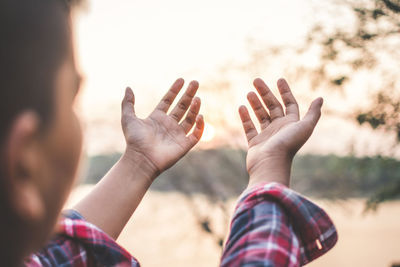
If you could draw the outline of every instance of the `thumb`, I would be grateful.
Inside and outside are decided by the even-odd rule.
[[[122,116],[128,116],[135,115],[135,111],[134,107],[135,101],[135,97],[133,92],[131,88],[129,87],[127,87],[125,91],[125,95],[122,101],[122,106],[121,104],[122,112]]]
[[[311,104],[308,111],[307,112],[302,121],[308,123],[312,126],[312,129],[315,129],[314,128],[318,122],[320,117],[321,117],[321,108],[323,104],[323,99],[321,98],[316,98]]]

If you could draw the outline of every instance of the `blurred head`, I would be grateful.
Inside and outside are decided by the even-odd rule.
[[[71,35],[71,25],[68,4],[63,0],[1,0],[0,5],[0,175],[0,213],[2,217],[0,221],[0,251],[3,264],[9,266],[19,263],[17,261],[42,245],[51,234],[61,209],[72,186],[79,159],[81,147],[81,132],[78,121],[73,110],[73,102],[79,87],[80,78],[76,70]]]

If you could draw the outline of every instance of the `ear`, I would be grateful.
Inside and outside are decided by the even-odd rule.
[[[45,204],[40,193],[40,185],[37,175],[39,166],[40,152],[38,143],[39,139],[39,120],[37,114],[29,111],[21,114],[15,119],[11,127],[6,141],[4,154],[6,163],[5,183],[7,187],[9,204],[12,211],[22,220],[31,222],[40,220],[44,216]]]

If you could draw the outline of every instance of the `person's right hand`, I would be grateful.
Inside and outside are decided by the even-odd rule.
[[[313,101],[307,113],[300,121],[298,104],[291,91],[287,83],[284,79],[280,79],[277,84],[286,110],[284,111],[280,103],[267,86],[260,78],[254,80],[254,85],[262,99],[269,112],[263,106],[256,93],[250,92],[247,97],[254,112],[260,123],[261,129],[260,134],[256,129],[245,106],[239,107],[239,112],[248,142],[249,148],[247,156],[247,169],[250,177],[249,186],[264,182],[278,182],[288,186],[290,181],[290,172],[292,160],[297,151],[301,148],[311,135],[320,117],[323,99],[319,98]]]
[[[199,141],[202,135],[204,128],[204,121],[203,116],[199,114],[201,103],[200,98],[195,97],[197,91],[199,87],[199,83],[195,81],[190,82],[186,91],[173,109],[167,113],[179,92],[183,87],[184,83],[184,79],[177,79],[154,110],[147,118],[142,119],[136,116],[134,108],[135,100],[133,92],[129,87],[126,89],[125,96],[122,102],[122,113],[121,122],[126,141],[127,147],[124,156],[132,161],[141,165],[142,173],[144,170],[152,181],[161,173],[173,165],[196,145]],[[193,132],[190,132],[193,127]]]

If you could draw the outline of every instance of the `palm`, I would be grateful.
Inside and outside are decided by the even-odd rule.
[[[261,131],[258,133],[248,113],[247,109],[243,106],[239,110],[249,145],[247,160],[247,169],[253,171],[263,165],[263,161],[270,159],[271,157],[292,158],[299,149],[301,148],[311,135],[314,128],[319,118],[320,112],[317,101],[312,104],[309,111],[303,119],[299,121],[299,111],[297,103],[290,90],[287,84],[284,80],[279,80],[278,85],[279,89],[286,107],[286,112],[284,112],[282,106],[262,80],[256,80],[255,85],[265,104],[269,110],[269,114],[265,109],[258,97],[255,93],[249,93],[248,98],[251,105],[261,125]]]
[[[192,101],[198,87],[197,83],[192,83],[178,104],[168,116],[166,112],[183,85],[183,81],[178,80],[172,87],[154,111],[145,119],[141,119],[135,116],[132,103],[125,103],[125,112],[123,107],[122,125],[128,148],[145,157],[154,165],[158,172],[160,172],[169,168],[189,151],[200,139],[203,129],[203,121],[201,116],[197,116],[200,108],[200,101],[197,97]],[[192,134],[188,135],[187,134],[196,122],[196,127]],[[187,116],[181,123],[179,123],[185,112],[189,109]]]
[[[292,116],[287,116],[282,118],[278,119],[271,123],[269,127],[264,130],[249,143],[249,148],[247,158],[247,165],[249,170],[258,162],[260,157],[267,158],[272,155],[278,149],[282,151],[287,151],[287,156],[293,157],[294,155],[307,140],[313,131],[300,121],[298,121]]]
[[[159,111],[155,111],[147,118],[143,120],[136,118],[128,123],[126,129],[126,140],[129,145],[134,146],[136,151],[143,154],[156,165],[159,170],[163,170],[168,168],[175,163],[176,159],[182,157],[191,147],[191,143],[187,137],[183,128],[173,119],[164,113]]]

